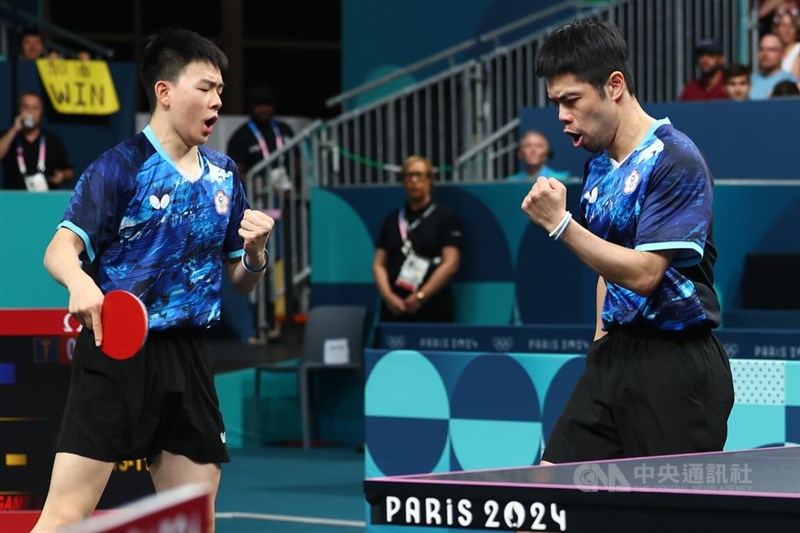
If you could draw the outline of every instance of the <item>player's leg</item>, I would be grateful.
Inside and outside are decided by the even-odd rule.
[[[643,456],[720,451],[724,446],[727,434],[727,420],[733,404],[733,388],[729,362],[721,343],[710,333],[632,334],[626,338],[627,355],[619,354],[624,361],[624,377],[614,412],[626,456]]]
[[[611,405],[619,379],[619,371],[613,359],[605,349],[611,335],[608,335],[592,344],[587,354],[585,371],[576,384],[564,409],[552,430],[542,457],[541,465],[617,458],[622,456],[622,449],[611,412]]]
[[[115,463],[104,462],[69,453],[57,453],[55,457],[49,490],[41,515],[31,533],[41,533],[54,531],[69,524],[77,523],[89,516],[94,510],[104,490]]]
[[[159,423],[152,440],[148,454],[151,476],[158,492],[189,483],[204,483],[211,492],[208,531],[214,531],[214,503],[221,474],[220,465],[230,460],[227,450],[225,429],[214,384],[210,347],[203,331],[165,333],[158,336],[155,353],[161,356],[153,359],[153,367],[158,369],[156,390],[164,400],[158,403]]]
[[[206,532],[213,533],[214,529],[215,500],[221,476],[221,468],[219,464],[211,463],[202,464],[195,462],[187,457],[169,452],[163,451],[154,458],[150,465],[150,473],[157,493],[191,483],[198,483],[207,486],[210,494],[210,505]]]
[[[62,418],[49,490],[41,516],[34,532],[52,531],[65,524],[80,521],[93,512],[106,486],[116,459],[125,448],[128,434],[128,390],[138,386],[138,378],[141,374],[135,359],[124,362],[110,359],[95,346],[92,332],[85,328],[78,337],[72,365],[69,391]]]

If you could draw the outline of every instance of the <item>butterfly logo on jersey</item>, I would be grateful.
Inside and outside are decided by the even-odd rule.
[[[628,195],[635,191],[639,183],[641,178],[640,174],[637,169],[634,169],[626,178],[624,183],[623,194]]]
[[[584,199],[586,199],[589,204],[592,204],[596,202],[598,198],[598,188],[596,185],[592,190],[584,194]]]
[[[223,215],[228,212],[230,203],[230,199],[228,195],[222,190],[218,190],[215,194],[214,201],[216,210],[218,214]]]
[[[166,208],[170,202],[170,198],[168,194],[164,194],[160,199],[155,195],[151,195],[149,198],[149,202],[153,209],[157,210]]]

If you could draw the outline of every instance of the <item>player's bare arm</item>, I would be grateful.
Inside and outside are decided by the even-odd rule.
[[[69,312],[85,327],[94,330],[95,336],[95,343],[99,346],[102,342],[102,325],[100,320],[102,304],[104,296],[102,292],[91,277],[83,271],[79,257],[84,250],[84,244],[80,237],[70,230],[65,228],[59,228],[47,248],[44,259],[44,265],[54,280],[68,289],[69,293]]]
[[[649,296],[659,284],[675,252],[670,250],[654,252],[637,251],[608,242],[592,233],[577,223],[569,223],[560,240],[588,266],[607,281],[624,287],[642,296]],[[566,187],[558,180],[540,177],[533,185],[523,201],[521,208],[532,222],[540,226],[549,232],[556,228],[566,213]]]

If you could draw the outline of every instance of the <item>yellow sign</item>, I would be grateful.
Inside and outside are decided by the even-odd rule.
[[[108,115],[118,112],[120,106],[114,84],[107,63],[101,60],[84,61],[75,59],[56,59],[42,58],[35,61],[44,87],[55,110],[63,114]]]
[[[21,454],[17,453],[17,454],[8,453],[5,460],[6,466],[27,466],[27,454]]]

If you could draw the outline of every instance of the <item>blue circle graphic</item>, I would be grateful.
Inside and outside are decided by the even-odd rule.
[[[452,454],[451,467],[466,469],[497,468],[511,466],[527,466],[533,464],[539,454],[541,439],[541,419],[539,401],[534,384],[524,367],[508,354],[488,354],[475,357],[463,370],[454,388],[452,399],[450,430]]]
[[[545,440],[549,439],[552,430],[556,422],[560,416],[579,378],[583,373],[585,369],[586,361],[585,357],[577,357],[571,359],[561,367],[551,381],[545,397],[542,421],[543,419],[543,430]]]
[[[431,472],[441,459],[447,443],[449,427],[449,403],[445,386],[437,369],[428,358],[416,351],[401,350],[387,353],[376,362],[369,375],[366,382],[365,431],[370,455],[378,469],[385,475],[398,475]]]
[[[541,421],[539,401],[534,384],[524,367],[508,354],[484,354],[476,357],[464,368],[454,388],[451,403],[451,414],[452,418],[490,420]]]

